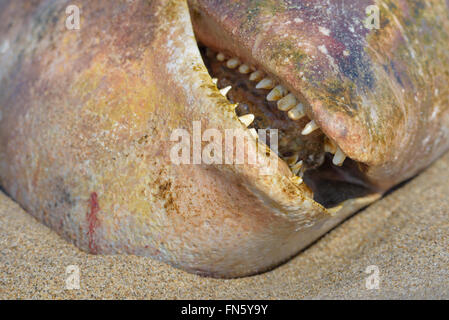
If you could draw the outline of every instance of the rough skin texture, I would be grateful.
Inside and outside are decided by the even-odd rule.
[[[170,133],[176,128],[192,129],[192,121],[201,121],[204,128],[242,128],[235,114],[213,84],[202,62],[194,36],[187,3],[182,0],[118,2],[113,5],[79,0],[81,11],[81,31],[72,31],[65,28],[65,11],[68,1],[13,1],[0,3],[0,33],[2,37],[0,60],[0,183],[7,193],[38,219],[81,248],[92,253],[129,253],[153,257],[193,272],[220,277],[233,277],[263,271],[287,259],[359,208],[377,199],[379,195],[347,201],[335,216],[308,197],[306,187],[293,184],[288,166],[281,162],[273,176],[260,176],[258,166],[173,165],[170,161]],[[410,85],[426,84],[419,92],[428,98],[414,104],[404,95],[400,105],[406,108],[407,117],[382,97],[377,106],[381,121],[380,132],[386,139],[379,142],[378,135],[372,135],[370,123],[361,120],[368,110],[363,103],[352,115],[342,109],[323,108],[334,95],[326,95],[327,82],[315,77],[302,92],[310,102],[311,110],[326,134],[336,138],[348,155],[369,165],[365,171],[374,178],[383,177],[383,172],[390,172],[392,177],[388,184],[406,178],[441,154],[448,144],[444,130],[447,120],[446,106],[433,89],[447,84],[447,54],[436,40],[432,53],[439,54],[440,59],[431,59],[424,54],[418,59],[430,59],[421,79],[418,75],[411,78]],[[337,84],[352,92],[355,100],[365,98],[357,84],[347,85],[335,70],[323,69],[327,80],[334,76]],[[268,44],[254,57],[274,72],[277,58],[269,59],[268,53],[276,51]],[[426,6],[423,14],[441,21],[440,29],[431,28],[434,40],[443,37],[438,31],[447,30],[447,17],[440,16]],[[414,155],[414,163],[403,173],[404,157],[394,158],[391,153],[399,147]],[[295,87],[306,83],[286,72],[280,64],[278,73]],[[404,75],[413,75],[420,70],[413,61],[406,60]],[[395,93],[393,84],[385,89],[374,87],[373,93]],[[348,138],[341,138],[343,131],[347,137],[361,136],[350,148]],[[400,40],[386,40],[385,53]],[[434,146],[421,155],[423,148],[416,140]],[[326,57],[317,54],[315,63],[319,66]],[[436,116],[432,118],[437,103],[441,103]],[[415,124],[412,129],[397,124]],[[440,87],[441,98],[448,87]],[[417,116],[424,109],[428,117]],[[410,138],[397,139],[398,133]],[[342,130],[330,126],[337,123]],[[239,35],[232,35],[237,44]],[[216,14],[224,14],[219,7]],[[410,151],[411,140],[416,139]]]

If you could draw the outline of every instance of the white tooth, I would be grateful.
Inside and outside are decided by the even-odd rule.
[[[333,158],[333,164],[337,166],[342,166],[346,158],[346,156],[341,149],[337,146],[337,149],[334,157]]]
[[[252,73],[251,74],[249,78],[250,81],[258,81],[262,80],[264,75],[262,71],[258,70]]]
[[[307,135],[311,133],[319,128],[315,121],[313,120],[307,124],[302,132],[302,135]]]
[[[225,55],[222,53],[218,53],[216,57],[218,61],[223,62],[225,59]]]
[[[231,69],[234,69],[240,65],[240,61],[236,58],[231,58],[233,59],[228,60],[226,64],[227,67]]]
[[[279,110],[283,111],[287,111],[293,108],[297,103],[297,101],[295,97],[292,93],[290,93],[278,101],[277,105]]]
[[[330,140],[327,139],[324,146],[324,151],[333,154],[335,154],[337,148],[334,142]]]
[[[289,118],[296,121],[304,117],[305,115],[305,113],[303,105],[300,103],[288,112],[288,114]],[[305,134],[304,132],[303,130],[303,134]],[[307,129],[307,126],[306,127]]]
[[[239,72],[243,74],[248,74],[250,71],[250,67],[248,65],[244,64],[242,64],[239,68]]]
[[[286,161],[288,165],[293,165],[297,163],[299,158],[299,154],[293,154],[295,155],[286,158],[285,161]]]
[[[247,115],[240,116],[239,119],[243,124],[247,127],[253,122],[255,118],[254,114],[245,114]]]
[[[296,175],[298,174],[303,165],[303,161],[300,161],[298,162],[294,165],[291,167],[292,172]]]
[[[302,178],[298,176],[295,176],[291,178],[292,182],[294,182],[296,184],[301,184],[303,183],[303,179]]]
[[[218,82],[218,79],[216,78],[212,78],[212,81],[216,86]]]
[[[256,139],[258,138],[258,134],[256,129],[254,128],[250,128],[252,129],[249,129],[250,134]]]
[[[288,92],[286,88],[284,86],[280,85],[278,85],[270,91],[270,92],[267,96],[267,100],[270,101],[275,101],[279,100],[285,96]]]
[[[265,78],[259,82],[256,86],[256,89],[272,89],[274,86],[275,85],[273,80],[269,78]]]
[[[230,86],[228,86],[222,89],[220,89],[221,94],[226,97],[227,93],[233,88]]]

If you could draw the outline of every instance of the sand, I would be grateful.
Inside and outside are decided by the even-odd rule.
[[[371,299],[394,298],[449,298],[449,153],[419,176],[374,204],[349,219],[291,260],[283,265],[269,272],[255,276],[230,280],[212,279],[189,274],[149,258],[132,256],[97,256],[84,253],[62,239],[49,229],[35,220],[4,194],[0,192],[0,299],[64,299],[68,298],[117,299],[309,299],[333,298],[342,299],[356,298]],[[66,269],[67,265],[78,265],[80,272],[80,290],[66,290]],[[379,269],[379,289],[367,290],[365,269],[373,264]]]

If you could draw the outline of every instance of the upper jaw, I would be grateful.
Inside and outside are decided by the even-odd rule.
[[[357,152],[368,148],[362,146],[371,142],[363,140],[369,137],[364,127],[354,120],[353,112],[348,113],[346,109],[337,106],[330,111],[322,102],[334,98],[335,94],[328,92],[332,89],[327,87],[329,83],[340,76],[333,65],[329,63],[328,58],[335,64],[332,54],[343,56],[343,46],[329,36],[331,31],[325,28],[320,28],[321,32],[315,32],[316,24],[309,22],[314,18],[297,11],[280,10],[275,15],[264,12],[263,7],[257,14],[252,11],[252,5],[245,1],[239,2],[238,10],[230,3],[224,0],[217,3],[211,1],[191,0],[189,4],[195,33],[199,41],[208,47],[218,52],[222,52],[231,57],[237,57],[246,64],[261,70],[292,93],[304,105],[306,114],[317,123],[320,128],[331,140],[336,142],[350,158],[367,163],[371,161],[366,152]],[[345,91],[346,97],[351,94]]]
[[[315,2],[307,3],[298,2],[295,8],[288,8],[285,1],[275,1],[275,11],[266,2],[240,1],[238,5],[230,1],[190,0],[189,4],[194,28],[197,38],[208,47],[239,58],[246,63],[264,71],[304,102],[308,117],[316,122],[325,135],[337,144],[347,156],[356,161],[370,184],[378,190],[385,191],[395,184],[417,173],[427,163],[435,159],[435,154],[422,154],[422,147],[416,145],[415,140],[425,134],[436,134],[435,128],[431,129],[427,120],[422,118],[432,107],[432,101],[417,100],[404,92],[413,92],[413,87],[422,86],[422,79],[416,78],[413,61],[404,61],[396,49],[405,41],[401,34],[395,33],[394,26],[387,26],[376,40],[363,25],[355,23],[365,18],[365,9],[373,1],[358,1],[341,9],[339,2],[329,4],[332,18],[315,8]],[[380,53],[397,66],[394,75],[385,72],[385,62]],[[406,79],[405,88],[400,87],[397,78]],[[372,51],[376,46],[377,52]]]

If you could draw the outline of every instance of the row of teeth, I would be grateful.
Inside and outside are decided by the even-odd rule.
[[[270,90],[267,96],[267,101],[273,102],[277,101],[277,105],[278,109],[287,113],[290,119],[296,121],[305,117],[306,115],[303,104],[297,101],[296,97],[283,86],[276,83],[273,79],[266,77],[262,71],[254,69],[247,65],[242,63],[238,58],[231,58],[226,61],[226,56],[222,53],[218,53],[215,58],[221,62],[225,62],[226,67],[230,69],[237,69],[242,74],[249,74],[249,81],[257,82],[256,89],[261,89]],[[345,153],[332,141],[326,138],[325,147],[325,151],[334,155],[332,163],[337,166],[342,166],[346,157]],[[298,160],[298,154],[286,160],[295,176],[300,174],[303,162]],[[303,128],[301,135],[308,135],[320,128],[313,119]],[[238,118],[247,128],[253,122],[255,118],[253,114],[247,114]],[[225,98],[232,87],[228,86],[219,90]],[[253,136],[257,138],[257,132],[253,127],[250,131]],[[217,84],[218,79],[213,79],[215,84]]]

